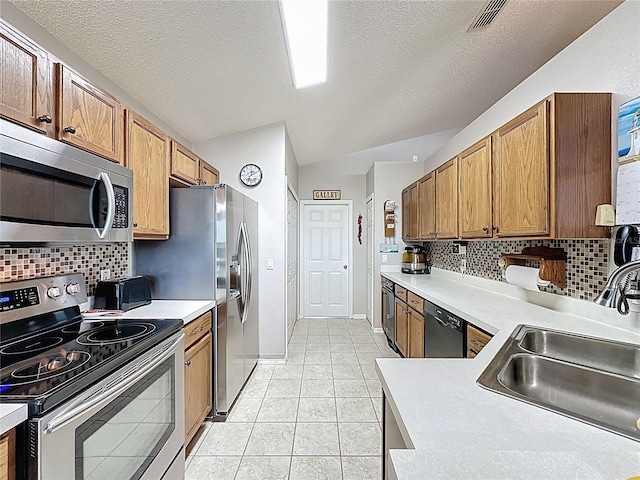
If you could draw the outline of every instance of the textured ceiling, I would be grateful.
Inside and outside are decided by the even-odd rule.
[[[481,1],[334,1],[330,3],[328,83],[296,91],[292,83],[278,5],[274,1],[130,0],[12,0],[20,9],[192,142],[285,120],[299,165],[330,159],[406,139],[465,126],[620,3],[616,1],[578,0],[510,0],[490,28],[469,34],[466,30],[485,2]]]

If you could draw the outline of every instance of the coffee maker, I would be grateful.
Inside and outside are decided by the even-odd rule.
[[[430,274],[430,266],[427,261],[423,246],[419,245],[410,245],[405,248],[405,252],[403,253],[401,273],[416,274]]]

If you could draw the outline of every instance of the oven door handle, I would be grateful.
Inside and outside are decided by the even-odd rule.
[[[150,360],[148,364],[140,368],[135,373],[124,379],[113,388],[84,402],[68,411],[61,414],[48,422],[44,430],[44,434],[51,434],[69,423],[80,414],[85,412],[100,405],[108,403],[120,395],[131,386],[176,352],[176,347],[184,336],[184,332],[177,337],[167,346],[167,350]]]

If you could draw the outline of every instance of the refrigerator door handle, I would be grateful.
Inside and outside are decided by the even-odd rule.
[[[248,233],[247,227],[245,222],[243,222],[241,227],[243,231],[244,238],[244,242],[246,255],[245,256],[247,277],[246,275],[246,303],[247,317],[248,315],[248,308],[251,302],[252,292],[252,257],[251,246]],[[244,323],[246,320],[246,315],[242,322]]]
[[[238,305],[241,323],[244,323],[245,312],[246,308],[246,288],[245,284],[244,263],[243,245],[244,241],[242,226],[241,223],[238,234],[236,249],[236,254],[238,258],[238,277],[239,275],[238,290],[239,296],[238,301]]]

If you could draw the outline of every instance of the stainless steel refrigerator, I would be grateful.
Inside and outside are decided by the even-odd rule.
[[[134,245],[135,273],[151,277],[153,299],[216,300],[217,307],[212,329],[214,338],[213,392],[214,404],[211,416],[222,416],[226,415],[255,366],[258,358],[258,293],[257,289],[258,203],[226,185],[171,188],[170,193],[170,238],[165,241],[136,241]]]

